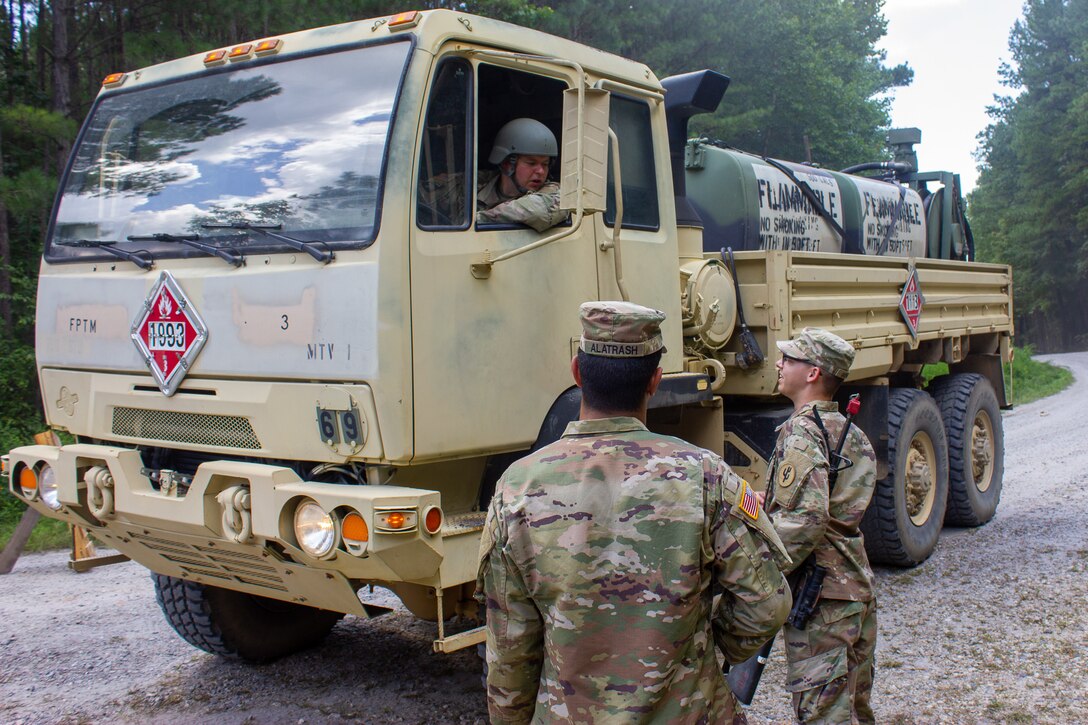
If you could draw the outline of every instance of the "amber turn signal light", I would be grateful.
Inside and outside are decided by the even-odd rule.
[[[249,56],[252,49],[252,44],[245,44],[232,47],[228,55],[230,60],[236,60],[243,59]]]
[[[344,517],[341,526],[341,531],[342,537],[345,541],[353,543],[359,543],[368,541],[369,535],[369,530],[366,522],[360,514],[355,512],[351,512]]]
[[[392,30],[400,30],[407,29],[417,26],[423,15],[418,11],[409,11],[395,15],[389,20],[388,27]]]
[[[37,473],[30,467],[23,465],[16,472],[18,483],[23,496],[28,499],[32,499],[36,497],[38,486],[38,482]]]
[[[267,55],[277,52],[280,48],[282,44],[282,40],[278,39],[266,39],[257,43],[254,49],[254,53],[259,56]]]

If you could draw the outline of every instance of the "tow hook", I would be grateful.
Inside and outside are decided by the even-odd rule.
[[[250,507],[250,493],[247,486],[236,485],[227,488],[218,494],[216,498],[223,510],[222,515],[223,534],[237,543],[244,543],[252,538],[252,521]]]

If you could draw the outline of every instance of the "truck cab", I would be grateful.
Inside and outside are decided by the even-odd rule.
[[[614,245],[624,245],[626,284],[640,301],[665,310],[679,338],[679,281],[659,270],[675,264],[676,250],[661,86],[648,67],[486,18],[435,10],[256,40],[108,78],[75,145],[46,240],[39,287],[37,353],[48,422],[78,440],[72,446],[23,448],[11,453],[12,490],[47,513],[88,528],[101,540],[151,569],[167,594],[175,580],[318,610],[372,616],[355,592],[373,582],[392,587],[413,611],[432,620],[472,611],[478,535],[489,491],[504,461],[544,439],[550,411],[573,386],[567,369],[579,332],[577,305],[583,300],[618,297]],[[519,116],[537,119],[553,130],[567,159],[563,196],[572,218],[544,234],[518,224],[477,224],[475,192],[499,126]],[[619,209],[604,140],[611,121],[623,175]],[[581,161],[593,152],[596,193],[585,206]],[[479,279],[471,268],[544,241]],[[681,371],[680,345],[662,363],[672,372]],[[450,207],[449,180],[459,180],[460,196]]]

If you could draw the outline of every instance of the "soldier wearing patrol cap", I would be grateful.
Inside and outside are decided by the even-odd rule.
[[[645,428],[647,406],[661,379],[662,312],[626,302],[589,302],[579,308],[583,334],[571,373],[583,392],[579,420],[568,425],[561,439],[514,463],[499,480],[485,523],[478,586],[487,610],[487,690],[492,722],[667,723],[745,722],[716,662],[715,642],[732,663],[743,661],[779,628],[790,608],[790,593],[779,568],[785,561],[781,544],[751,490],[717,455],[675,438],[652,433]],[[712,608],[714,586],[723,591],[718,608]]]
[[[842,338],[819,328],[806,328],[793,340],[777,343],[783,357],[777,362],[779,391],[794,403],[794,413],[780,428],[769,472],[768,511],[792,561],[785,572],[819,566],[827,570],[816,609],[803,629],[787,624],[784,630],[788,670],[787,682],[798,721],[806,723],[872,723],[875,719],[870,705],[876,638],[876,607],[872,578],[859,525],[873,493],[876,476],[875,453],[869,441],[858,427],[850,424],[842,448],[843,461],[837,461],[833,455],[848,423],[831,399],[849,373],[855,355],[853,347]]]

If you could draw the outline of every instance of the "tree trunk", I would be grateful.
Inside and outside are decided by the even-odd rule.
[[[46,86],[45,74],[46,62],[46,44],[40,39],[35,43],[36,49],[36,61],[38,80],[38,89],[44,93]],[[44,0],[38,0],[37,15],[38,29],[43,30],[42,25],[47,16],[45,10],[45,4]]]
[[[20,44],[24,66],[29,69],[29,47],[28,36],[26,28],[26,7],[25,0],[20,0]]]
[[[15,14],[13,5],[9,1],[4,8],[7,31],[4,41],[4,55],[3,62],[5,66],[14,65],[14,61],[16,57],[15,49],[16,47]],[[14,83],[9,81],[6,85],[7,87],[7,94],[6,101],[9,106],[14,105]],[[10,71],[10,67],[5,69]]]
[[[10,241],[6,205],[2,196],[0,196],[0,323],[1,327],[0,331],[6,337],[14,332],[12,304],[12,292],[13,294],[11,271],[12,265]],[[3,161],[3,142],[2,129],[0,129],[0,183],[4,179]]]
[[[52,49],[53,53],[52,92],[52,110],[65,117],[70,117],[72,110],[72,98],[71,98],[74,57],[70,43],[70,32],[75,13],[74,0],[53,0]],[[58,140],[55,168],[58,177],[62,176],[70,149],[70,143],[66,140]]]

